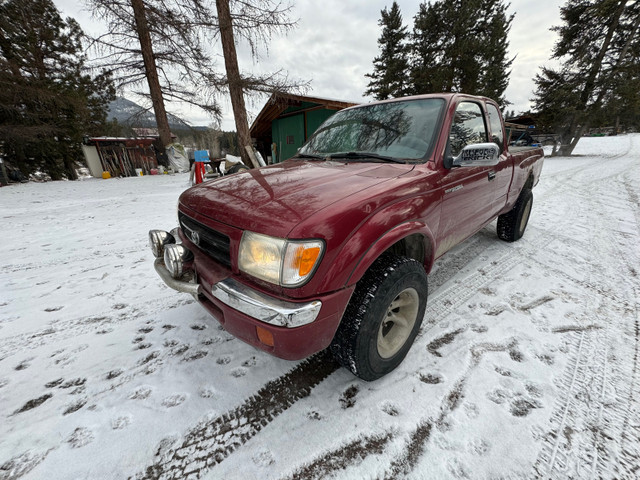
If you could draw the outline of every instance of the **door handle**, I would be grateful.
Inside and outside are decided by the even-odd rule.
[[[488,180],[491,181],[495,179],[496,173],[495,171],[491,171],[489,172],[488,173]]]

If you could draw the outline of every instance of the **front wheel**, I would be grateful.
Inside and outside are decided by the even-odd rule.
[[[374,263],[357,285],[330,348],[337,360],[358,377],[368,381],[377,379],[392,371],[401,363],[408,352],[418,332],[424,316],[428,292],[426,272],[422,264],[413,259],[385,254]]]
[[[499,238],[508,242],[517,241],[522,237],[527,226],[533,202],[533,195],[530,189],[523,190],[512,210],[498,217],[497,226],[497,233]]]

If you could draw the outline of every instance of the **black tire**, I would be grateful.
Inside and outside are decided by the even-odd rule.
[[[428,294],[427,277],[424,267],[420,262],[409,258],[383,254],[370,268],[357,285],[330,348],[339,363],[361,379],[368,381],[376,380],[395,369],[403,360],[411,347],[418,332],[424,316]],[[392,308],[394,302],[397,307]]]
[[[499,216],[497,223],[497,234],[499,238],[508,242],[518,241],[523,235],[527,225],[533,203],[533,195],[531,189],[524,189],[521,193],[515,205],[509,212]]]
[[[242,164],[235,164],[228,169],[225,174],[227,175],[244,172],[244,171],[248,171],[249,169],[246,165]]]

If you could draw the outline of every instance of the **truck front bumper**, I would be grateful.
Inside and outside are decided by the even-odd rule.
[[[165,265],[163,258],[156,258],[154,265],[155,270],[166,285],[173,289],[184,293],[188,293],[197,298],[199,294],[200,287],[194,280],[192,274],[190,282],[184,278],[178,279],[174,279]]]
[[[306,303],[293,303],[269,296],[248,287],[232,278],[227,278],[211,286],[211,295],[229,307],[265,323],[277,326],[290,328],[303,326],[312,322],[317,318],[323,304],[319,299]],[[186,274],[188,279],[174,279],[166,267],[162,258],[157,258],[154,263],[155,270],[167,286],[177,291],[190,294],[197,299],[201,289],[200,285],[193,280],[193,275]]]
[[[206,282],[209,275],[199,275],[197,283],[193,274],[190,270],[181,279],[173,279],[162,258],[156,258],[154,266],[161,279],[172,289],[190,294],[222,324],[227,332],[248,343],[275,356],[290,360],[302,359],[326,348],[331,342],[353,290],[351,287],[302,302],[294,302],[276,297],[256,290],[229,276],[210,283]],[[201,258],[197,253],[194,263],[206,268],[210,275],[215,266],[209,258]]]

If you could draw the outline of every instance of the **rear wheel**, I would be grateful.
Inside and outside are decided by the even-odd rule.
[[[358,377],[370,381],[380,378],[394,369],[400,364],[408,352],[417,334],[423,319],[427,300],[427,275],[422,264],[413,259],[385,254],[374,263],[357,285],[331,346],[331,350],[338,361]]]
[[[498,216],[497,229],[497,233],[499,238],[506,241],[511,242],[518,240],[522,237],[527,226],[533,202],[533,195],[531,189],[527,189],[522,191],[514,207],[508,213]]]

